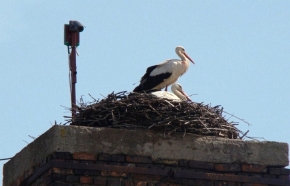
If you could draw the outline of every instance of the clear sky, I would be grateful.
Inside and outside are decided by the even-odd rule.
[[[71,115],[63,106],[70,107],[67,48],[63,43],[63,25],[72,20],[78,20],[87,27],[81,34],[81,41],[78,50],[80,56],[77,59],[77,100],[82,96],[85,101],[91,101],[89,94],[98,99],[114,91],[131,91],[144,73],[147,67],[171,58],[178,58],[174,52],[175,46],[182,45],[196,64],[191,66],[185,75],[178,80],[188,94],[198,94],[191,97],[195,101],[213,105],[222,105],[226,111],[246,120],[251,126],[241,122],[237,127],[243,131],[250,130],[248,135],[254,137],[262,137],[266,140],[290,143],[290,97],[290,10],[290,1],[286,0],[277,1],[273,0],[217,1],[211,0],[171,0],[123,1],[119,0],[103,1],[72,1],[66,0],[56,1],[32,0],[22,1],[11,0],[2,2],[0,8],[0,43],[1,65],[0,97],[1,145],[0,159],[13,156],[33,140],[30,136],[37,137],[50,128],[55,122],[64,123],[64,116]],[[2,169],[0,169],[0,179],[2,179]],[[7,161],[0,161],[1,166]],[[239,121],[233,118],[229,120]]]

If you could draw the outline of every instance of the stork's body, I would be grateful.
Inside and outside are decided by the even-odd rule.
[[[172,83],[171,89],[173,93],[165,91],[158,91],[152,92],[150,93],[160,98],[167,99],[174,101],[191,101],[189,97],[187,95],[182,89],[182,86],[180,84],[176,83],[174,83],[173,85]]]
[[[152,66],[147,68],[146,72],[141,79],[140,84],[132,91],[137,92],[138,92],[155,89],[160,90],[165,87],[167,92],[167,87],[176,82],[178,78],[186,72],[189,67],[189,59],[194,65],[194,63],[191,59],[185,52],[184,48],[180,46],[178,46],[175,50],[177,54],[181,59],[182,60],[176,59],[171,59],[157,65]]]

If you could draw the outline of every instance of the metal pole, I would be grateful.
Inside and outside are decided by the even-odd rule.
[[[76,92],[75,85],[77,81],[76,74],[77,76],[76,65],[76,48],[77,42],[76,38],[78,33],[76,32],[71,32],[72,46],[70,57],[71,77],[71,98],[72,118],[74,119],[76,115]]]
[[[76,104],[76,85],[77,81],[76,74],[77,76],[76,63],[76,53],[77,55],[76,47],[79,46],[79,32],[81,32],[84,30],[84,26],[79,22],[70,20],[69,23],[64,25],[64,43],[68,48],[69,58],[70,78],[71,101],[71,103],[72,121],[71,125],[74,125],[76,114],[77,109]],[[69,52],[69,48],[71,45],[71,52]]]

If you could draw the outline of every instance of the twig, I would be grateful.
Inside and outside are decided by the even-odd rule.
[[[249,130],[248,130],[243,134],[244,135],[240,137],[240,139],[244,139],[242,138],[244,137],[248,134]]]

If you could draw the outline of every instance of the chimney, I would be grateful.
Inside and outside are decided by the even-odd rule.
[[[284,168],[288,163],[288,144],[284,143],[268,141],[248,141],[236,139],[228,139],[210,136],[200,136],[192,134],[179,134],[165,135],[160,132],[145,130],[125,130],[121,129],[55,125],[18,153],[4,165],[4,171],[3,186],[43,186],[50,185],[55,186],[98,185],[109,186],[113,185],[136,186],[171,186],[175,185],[226,186],[249,186],[290,185],[289,180],[290,170]]]

